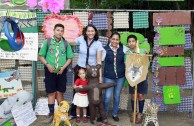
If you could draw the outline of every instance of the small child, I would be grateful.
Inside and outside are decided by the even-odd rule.
[[[137,90],[137,96],[139,108],[139,113],[137,115],[136,122],[134,123],[138,124],[142,123],[143,117],[143,111],[145,100],[144,95],[147,94],[148,90],[148,83],[147,78],[148,80],[147,76],[145,81],[141,82],[136,86],[138,87]],[[138,43],[137,38],[135,35],[129,35],[127,39],[127,41],[129,49],[126,53],[126,55],[131,53],[135,53],[146,54],[147,52],[147,50],[143,49],[139,49],[138,53],[137,51],[138,47]],[[129,92],[131,95],[131,99],[132,113],[133,111],[134,113],[134,87],[131,87],[129,84]],[[133,112],[132,114],[132,117],[130,118],[130,122],[133,122]],[[126,59],[126,56],[125,57]]]
[[[73,104],[77,106],[76,111],[76,116],[77,114],[76,121],[78,123],[80,123],[80,108],[83,108],[83,122],[86,123],[88,122],[87,116],[86,115],[87,111],[86,107],[87,107],[89,103],[88,99],[87,92],[83,91],[84,92],[78,92],[74,95]],[[81,87],[88,85],[88,82],[86,78],[86,71],[84,69],[80,69],[79,68],[78,73],[79,78],[78,79],[77,78],[73,87],[74,89],[80,87],[78,88],[83,88]]]

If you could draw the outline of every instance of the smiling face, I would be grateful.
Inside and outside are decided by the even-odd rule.
[[[80,69],[78,75],[81,79],[85,79],[86,77],[86,73],[84,69]]]
[[[117,48],[117,46],[118,46],[120,42],[120,38],[119,35],[115,34],[111,36],[113,37],[110,38],[110,43],[113,48]]]
[[[94,39],[95,33],[96,35],[95,29],[93,27],[89,26],[88,28],[87,26],[86,34],[89,40],[90,40]]]
[[[64,29],[61,27],[56,27],[54,30],[54,35],[56,38],[57,39],[61,39],[64,33]]]
[[[135,50],[137,41],[136,42],[135,38],[129,38],[128,41],[128,46],[131,50]]]

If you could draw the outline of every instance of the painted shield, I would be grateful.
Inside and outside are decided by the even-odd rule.
[[[128,54],[126,57],[126,61],[125,65],[126,65],[125,75],[128,81],[130,86],[134,87],[135,86],[146,79],[147,74],[148,70],[149,57],[147,55],[143,54]]]

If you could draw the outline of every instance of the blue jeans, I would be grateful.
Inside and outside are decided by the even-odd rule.
[[[120,99],[120,95],[123,85],[124,85],[125,77],[115,79],[111,79],[107,78],[104,77],[104,83],[113,82],[115,82],[117,85],[113,87],[107,88],[104,93],[104,107],[106,116],[108,116],[109,106],[109,105],[112,95],[113,92],[113,110],[112,114],[113,116],[117,116],[119,107]]]

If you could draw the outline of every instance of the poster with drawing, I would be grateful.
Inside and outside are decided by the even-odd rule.
[[[23,89],[22,87],[21,78],[19,72],[20,71],[13,70],[12,71],[0,73],[0,99],[10,97],[8,96],[12,96],[14,95],[19,91]]]
[[[130,85],[131,86],[133,87],[146,79],[147,74],[148,70],[149,57],[147,55],[143,54],[128,54],[126,58],[126,61],[125,65],[126,65],[125,75]]]

